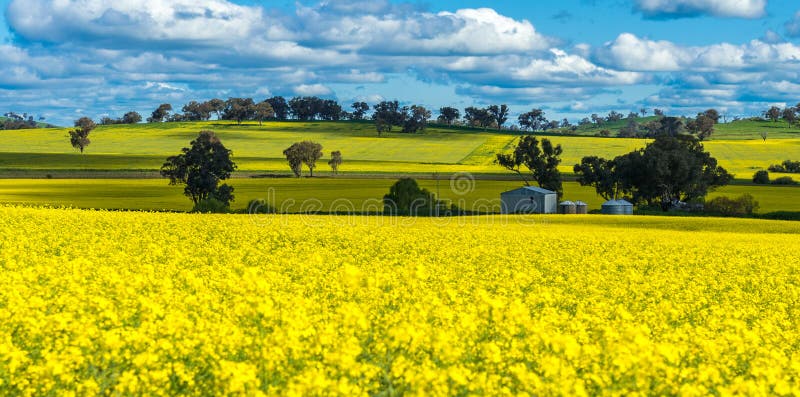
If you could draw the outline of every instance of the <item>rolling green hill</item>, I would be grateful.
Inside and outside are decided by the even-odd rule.
[[[295,207],[287,210],[293,212],[304,210],[298,204],[311,197],[329,205],[339,199],[350,200],[358,207],[371,200],[379,200],[399,173],[428,179],[434,171],[441,174],[441,197],[457,202],[464,200],[462,207],[470,208],[474,202],[497,199],[500,192],[521,185],[515,176],[493,163],[496,153],[511,150],[519,135],[505,132],[433,127],[420,134],[389,133],[379,137],[370,123],[338,122],[280,122],[237,125],[233,122],[205,122],[99,126],[90,136],[92,142],[83,156],[70,146],[67,129],[4,130],[5,143],[0,149],[0,178],[22,178],[0,180],[0,203],[48,204],[95,208],[188,210],[191,206],[180,187],[168,186],[165,180],[144,178],[158,177],[157,170],[168,156],[176,154],[204,129],[213,129],[233,152],[240,171],[231,183],[236,187],[236,208],[243,208],[252,198],[269,198],[269,192],[275,192],[274,202],[280,205],[295,200]],[[746,132],[739,132],[739,139],[706,141],[705,146],[723,165],[742,179],[748,180],[755,171],[787,159],[800,159],[800,139],[774,134],[766,141],[740,139]],[[335,149],[343,152],[345,163],[340,167],[344,175],[336,178],[241,178],[263,174],[291,174],[281,151],[300,140],[312,140],[322,144],[326,155]],[[564,147],[562,170],[567,174],[583,156],[596,155],[610,158],[644,146],[647,140],[580,136],[547,136]],[[800,211],[800,187],[750,186],[736,185],[725,188],[714,194],[731,194],[753,193],[762,205],[762,211]],[[451,194],[449,176],[458,172],[481,174],[473,190],[464,195]],[[565,185],[566,199],[587,201],[596,209],[602,201],[591,189],[570,182]],[[326,156],[318,162],[317,176],[330,176]],[[438,190],[434,181],[427,179],[420,182],[426,188]],[[57,179],[29,179],[41,178],[52,175]]]
[[[48,171],[157,170],[168,156],[178,153],[181,148],[187,146],[200,130],[209,129],[216,131],[226,146],[232,149],[240,171],[255,173],[289,173],[281,152],[295,141],[312,140],[321,143],[326,154],[338,149],[343,153],[345,161],[341,169],[343,173],[399,173],[464,172],[506,174],[505,170],[493,163],[495,154],[512,148],[518,135],[491,131],[431,128],[420,134],[389,133],[379,137],[370,123],[334,122],[280,122],[237,125],[233,122],[205,122],[99,126],[90,136],[92,142],[83,156],[70,146],[66,129],[4,130],[5,143],[0,149],[0,174],[15,171]],[[754,171],[788,159],[800,159],[800,138],[769,139],[765,143],[761,140],[716,140],[705,142],[706,147],[723,165],[740,178],[750,178]],[[551,140],[565,148],[561,170],[570,174],[573,165],[585,156],[594,155],[613,157],[644,146],[647,140],[632,139],[565,136],[548,136]],[[325,156],[318,164],[318,171],[326,172],[327,160]]]

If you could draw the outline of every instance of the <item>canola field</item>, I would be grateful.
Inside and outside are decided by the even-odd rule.
[[[0,174],[29,171],[43,176],[49,172],[104,171],[119,173],[146,170],[158,170],[168,156],[176,154],[204,129],[214,130],[233,154],[240,171],[248,172],[291,173],[281,152],[293,143],[302,140],[312,140],[323,145],[324,156],[318,163],[320,175],[330,172],[327,163],[331,151],[340,150],[344,156],[343,173],[372,174],[458,172],[509,174],[505,169],[493,163],[497,153],[511,150],[516,143],[519,133],[472,130],[454,130],[431,127],[421,134],[386,133],[379,138],[372,123],[334,122],[269,122],[262,125],[247,123],[240,125],[225,121],[195,122],[100,126],[91,134],[91,144],[82,155],[69,145],[68,129],[9,130],[3,133],[6,143],[0,147]],[[741,122],[725,126],[724,130],[739,131],[730,135],[722,132],[711,141],[704,142],[706,149],[729,171],[740,179],[749,180],[755,172],[788,159],[800,160],[800,140],[796,134],[780,128],[781,123],[769,124],[770,138],[763,142],[757,135],[767,127],[757,123]],[[583,157],[593,155],[610,158],[644,147],[649,140],[621,138],[612,139],[589,136],[543,136],[564,148],[560,171],[570,174]]]
[[[798,394],[800,374],[800,251],[798,223],[733,219],[575,216],[492,217],[425,219],[368,217],[207,215],[105,212],[1,206],[0,221],[0,395],[462,395],[473,394],[500,395],[661,395]]]

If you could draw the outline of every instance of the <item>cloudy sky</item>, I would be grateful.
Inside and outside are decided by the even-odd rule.
[[[515,113],[542,106],[550,118],[581,118],[588,112],[626,111],[659,107],[673,114],[690,114],[712,106],[730,115],[753,115],[768,106],[800,103],[800,4],[795,0],[586,0],[496,1],[478,0],[407,2],[383,0],[266,1],[250,0],[0,0],[5,29],[0,29],[0,111],[31,112],[63,125],[80,116],[118,116],[131,109],[147,115],[158,103],[167,102],[179,107],[190,100],[244,96],[262,100],[270,96],[318,95],[345,102],[396,99],[433,108],[508,103]]]

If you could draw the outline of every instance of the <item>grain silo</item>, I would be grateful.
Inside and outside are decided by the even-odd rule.
[[[524,187],[501,193],[501,211],[503,214],[524,213],[553,214],[557,212],[557,193],[537,187],[529,186]]]
[[[588,204],[584,202],[580,201],[578,201],[574,204],[576,204],[576,214],[580,214],[583,215],[588,214]]]
[[[625,200],[610,200],[602,205],[602,213],[609,215],[633,215],[633,204]]]
[[[562,214],[576,214],[576,203],[575,203],[571,201],[564,201],[559,204],[559,213]]]

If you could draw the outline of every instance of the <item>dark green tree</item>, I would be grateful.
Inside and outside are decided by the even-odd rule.
[[[252,98],[229,98],[225,103],[225,108],[223,109],[222,118],[226,120],[235,120],[240,125],[242,121],[253,119],[255,114],[255,104]]]
[[[425,130],[428,120],[431,116],[431,112],[422,106],[412,105],[406,112],[401,130],[405,133],[414,133]]]
[[[283,153],[286,157],[291,169],[297,177],[301,176],[302,165],[305,164],[309,169],[311,178],[313,176],[313,172],[316,167],[316,162],[323,156],[321,144],[309,141],[303,141],[301,142],[295,143],[284,151]]]
[[[574,171],[578,178],[578,182],[583,186],[590,186],[594,187],[598,195],[602,197],[606,200],[611,200],[617,198],[619,183],[614,161],[605,159],[595,156],[589,156],[582,159],[581,163],[574,166]]]
[[[132,111],[124,114],[122,119],[122,123],[127,124],[136,124],[142,121],[142,117],[138,112]]]
[[[561,145],[554,146],[549,139],[543,138],[540,143],[534,136],[529,135],[521,137],[514,151],[508,154],[497,154],[495,162],[505,168],[518,174],[523,180],[525,184],[529,185],[528,179],[521,170],[522,165],[530,171],[530,178],[542,188],[557,192],[560,198],[563,194],[562,176],[558,169],[561,161],[560,157],[563,152]]]
[[[437,119],[437,122],[451,126],[452,126],[455,121],[459,119],[460,115],[459,110],[453,107],[441,107],[439,111],[440,115]]]
[[[488,109],[470,106],[464,109],[464,118],[469,126],[477,127],[486,128],[490,126],[496,122],[496,121]]]
[[[88,137],[91,131],[97,127],[94,121],[87,117],[82,117],[74,122],[75,129],[69,131],[71,145],[75,148],[80,150],[80,153],[83,154],[84,150],[91,142]]]
[[[281,96],[275,96],[266,100],[272,107],[275,113],[274,117],[277,120],[287,120],[289,115],[289,106],[285,98]]]
[[[353,110],[352,115],[352,119],[357,121],[364,120],[365,117],[370,108],[366,102],[354,102],[351,106]]]
[[[254,118],[259,121],[259,125],[262,125],[263,120],[273,118],[275,114],[275,112],[269,102],[264,101],[259,103],[254,106],[253,113]]]
[[[233,199],[233,187],[224,184],[220,185],[220,181],[228,179],[236,168],[235,163],[231,160],[232,152],[225,147],[213,131],[204,130],[200,132],[197,138],[191,142],[190,147],[181,149],[181,154],[169,157],[161,168],[161,176],[170,179],[170,185],[185,184],[184,194],[191,199],[196,206],[201,202],[211,199],[217,200],[228,206]]]
[[[215,98],[210,100],[205,103],[207,108],[210,113],[215,113],[218,119],[222,119],[222,114],[225,108],[225,101],[219,98]]]
[[[502,125],[507,122],[509,113],[509,109],[507,105],[503,104],[499,106],[497,105],[492,105],[487,108],[488,111],[491,115],[497,125],[498,130],[502,128]]]
[[[340,165],[342,164],[343,160],[341,152],[337,150],[338,151],[333,151],[331,154],[331,158],[328,162],[328,164],[331,168],[333,172],[334,175],[338,175],[338,170]]]
[[[755,173],[753,177],[753,183],[758,184],[770,184],[770,176],[768,171],[764,170],[760,170]]]
[[[150,118],[146,121],[149,123],[162,122],[166,120],[169,116],[169,112],[173,109],[171,104],[165,103],[166,104],[161,104],[158,108],[153,111]]]
[[[530,112],[523,113],[518,116],[518,122],[522,129],[526,130],[537,131],[542,130],[547,123],[547,120],[545,116],[545,112],[540,109],[532,109]]]
[[[414,216],[419,215],[432,214],[436,204],[436,200],[433,194],[426,189],[420,188],[416,180],[409,178],[402,178],[390,187],[389,193],[383,197],[385,213],[399,215],[409,215]]]
[[[768,110],[764,112],[766,118],[767,118],[774,122],[778,121],[780,118],[782,113],[780,108],[776,107],[777,106],[773,106],[768,109]]]
[[[665,211],[676,201],[693,201],[704,197],[714,188],[728,184],[733,178],[726,170],[718,165],[716,160],[707,153],[698,139],[689,135],[681,135],[676,137],[661,135],[642,149],[617,157],[611,161],[593,157],[586,157],[574,168],[581,184],[594,186],[598,193],[606,197],[610,197],[612,186],[618,196],[626,195],[636,204],[661,205]]]

